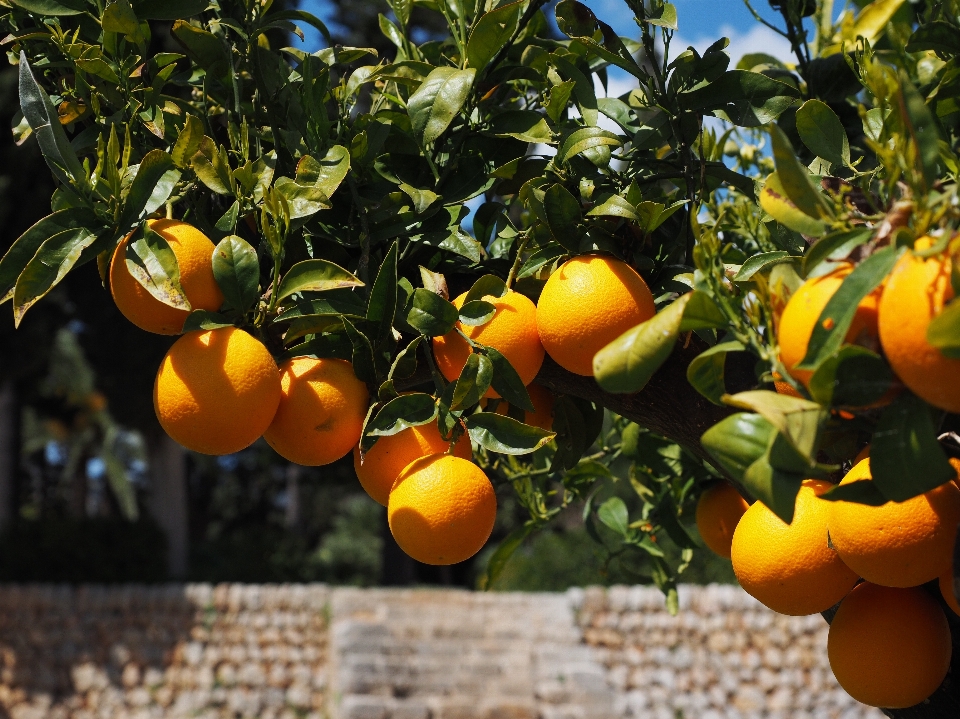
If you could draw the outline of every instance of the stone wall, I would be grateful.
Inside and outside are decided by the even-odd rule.
[[[858,705],[837,687],[826,661],[826,625],[820,617],[788,618],[771,613],[734,587],[681,587],[681,615],[667,615],[660,592],[644,587],[576,590],[563,594],[487,594],[462,591],[328,588],[324,586],[173,585],[157,587],[0,586],[0,719],[156,719],[251,717],[266,719],[597,719],[639,717],[654,719],[880,719],[881,713]]]

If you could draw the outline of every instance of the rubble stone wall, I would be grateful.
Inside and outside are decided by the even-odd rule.
[[[488,594],[449,590],[331,588],[321,585],[19,586],[0,586],[0,719],[496,719],[762,719],[881,719],[880,712],[858,705],[837,687],[826,660],[826,625],[820,617],[788,618],[771,613],[735,587],[680,587],[680,615],[671,618],[658,591],[642,587],[572,590],[564,594]]]

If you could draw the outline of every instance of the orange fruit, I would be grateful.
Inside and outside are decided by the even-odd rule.
[[[219,310],[225,299],[214,278],[212,260],[215,246],[204,234],[189,224],[174,220],[148,220],[148,226],[166,240],[177,258],[181,285],[192,308],[213,311]],[[180,334],[189,312],[165,304],[156,299],[130,274],[125,261],[126,248],[132,235],[128,235],[117,247],[112,258],[109,275],[111,292],[117,306],[126,318],[140,328],[153,333],[171,335]]]
[[[492,484],[480,468],[470,461],[447,454],[435,454],[416,460],[405,468],[396,481],[389,495],[388,510],[389,527],[399,546],[415,560],[431,565],[448,565],[464,561],[478,552],[486,542],[493,528],[497,509],[495,493]]]
[[[809,341],[821,313],[844,280],[853,271],[853,265],[845,264],[824,275],[806,280],[790,298],[779,320],[777,330],[781,361],[794,378],[807,385],[813,373],[809,370],[795,369],[806,354]],[[846,342],[851,343],[859,341],[869,345],[877,336],[877,314],[882,288],[877,288],[860,302],[853,321],[846,335]]]
[[[833,673],[841,686],[851,697],[864,704],[886,708],[905,708],[918,704],[930,696],[943,681],[949,668],[952,650],[950,629],[943,611],[933,597],[921,588],[891,588],[864,582],[854,588],[841,604],[830,626],[828,638],[828,656]]]
[[[865,459],[869,459],[871,451],[871,447],[868,443],[863,449],[861,449],[854,459],[853,464],[856,465]]]
[[[953,481],[957,484],[958,488],[960,488],[960,459],[952,457],[951,456],[948,460],[953,467],[957,474]]]
[[[731,557],[735,573],[743,589],[774,611],[789,615],[805,615],[825,611],[843,598],[856,583],[858,576],[846,566],[828,543],[827,514],[830,503],[818,497],[833,486],[826,481],[805,479],[796,497],[795,511],[792,523],[788,525],[761,502],[756,502],[748,508],[735,529],[731,547]]]
[[[841,501],[831,503],[828,524],[831,540],[842,560],[868,582],[893,587],[912,587],[935,579],[951,566],[954,540],[960,520],[960,489],[951,481],[921,495],[900,503],[890,502],[878,507]],[[872,480],[869,457],[855,465],[842,480],[841,485],[860,480]]]
[[[720,556],[730,558],[733,535],[739,521],[750,505],[730,483],[720,482],[710,487],[701,494],[696,509],[696,523],[702,539],[709,549]]]
[[[467,326],[457,322],[457,327],[472,340],[495,349],[505,356],[520,377],[525,386],[530,384],[539,372],[545,354],[538,335],[536,322],[537,310],[532,300],[517,292],[509,290],[502,298],[487,296],[481,298],[496,307],[496,312],[492,319],[480,326]],[[447,334],[433,339],[433,347],[438,369],[451,382],[458,378],[471,352],[471,348],[455,329]],[[467,293],[463,293],[453,301],[458,310],[463,303]],[[485,397],[499,398],[498,394],[491,387]]]
[[[436,421],[427,424],[408,428],[394,435],[379,438],[375,445],[366,453],[361,464],[359,444],[354,447],[354,466],[360,483],[369,496],[383,506],[387,506],[391,488],[403,469],[412,462],[422,457],[447,452],[450,443],[442,439]],[[469,435],[463,434],[454,446],[454,456],[469,460],[473,455]]]
[[[534,406],[534,412],[524,411],[524,423],[548,431],[552,431],[553,423],[553,415],[554,397],[547,389],[539,385],[532,384],[526,387],[529,396]],[[502,401],[497,408],[496,413],[509,416],[510,404]]]
[[[162,361],[154,386],[154,403],[156,414],[164,430],[176,441],[192,451],[213,455],[231,454],[249,446],[261,436],[274,418],[281,396],[280,376],[272,356],[263,344],[243,330],[229,327],[187,333],[174,343]]]
[[[368,406],[368,391],[366,385],[357,378],[350,363],[341,359],[299,357],[286,361],[280,369],[282,396],[275,416],[264,435],[265,440],[279,454],[289,461],[306,466],[318,466],[331,463],[343,457],[359,442]]]
[[[960,616],[960,606],[955,589],[955,584],[952,567],[939,577],[939,587],[944,600],[954,613]]]
[[[897,263],[887,279],[879,311],[879,331],[880,341],[890,366],[904,384],[915,394],[934,406],[952,413],[960,413],[960,359],[950,359],[926,341],[926,332],[931,322],[954,296],[951,281],[951,262],[948,256],[942,255],[924,259],[909,251]],[[922,238],[916,242],[917,249],[924,249],[930,246],[930,238]]]
[[[798,398],[803,398],[803,396],[788,383],[781,381],[775,381],[774,383],[776,392],[779,394],[790,396]]]
[[[537,308],[537,326],[542,344],[551,358],[568,371],[585,376],[593,376],[593,358],[598,351],[627,331],[654,316],[656,310],[651,292],[642,277],[628,264],[609,256],[592,255],[576,257],[564,263],[549,277],[540,296]]]

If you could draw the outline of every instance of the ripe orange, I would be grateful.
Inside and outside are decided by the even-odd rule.
[[[510,290],[502,297],[485,296],[483,300],[495,306],[497,310],[493,318],[482,326],[469,326],[458,323],[457,327],[472,340],[495,349],[502,353],[511,364],[525,385],[530,384],[539,372],[545,354],[537,332],[536,307],[530,299],[520,293]],[[458,378],[471,352],[470,345],[453,329],[448,334],[433,339],[433,347],[438,369],[450,382]],[[458,310],[463,304],[466,292],[453,301]],[[491,388],[484,396],[498,398],[498,394]]]
[[[435,421],[425,425],[410,427],[394,435],[379,438],[377,442],[365,455],[361,464],[359,444],[354,447],[354,466],[360,483],[369,496],[383,506],[387,506],[391,488],[403,469],[416,460],[425,456],[445,453],[448,449],[449,443],[443,440]],[[463,434],[454,447],[454,456],[469,460],[473,455],[469,435]]]
[[[417,460],[406,467],[397,479],[389,495],[388,520],[391,531],[399,546],[411,557],[426,564],[447,565],[464,561],[478,552],[489,538],[496,517],[497,505],[493,486],[481,469],[470,461],[447,454],[435,454]]]
[[[867,581],[885,586],[898,587],[916,586],[939,577],[951,564],[954,540],[960,520],[960,489],[951,481],[902,503],[889,502],[879,507],[840,501],[831,504],[828,525],[832,543],[845,563]],[[859,480],[872,480],[869,457],[855,465],[840,483],[847,484]]]
[[[696,510],[696,524],[704,543],[715,553],[726,558],[730,558],[733,535],[739,521],[750,506],[733,486],[726,482],[720,482],[707,489],[699,498]]]
[[[944,600],[954,613],[960,616],[960,604],[955,589],[955,585],[952,566],[950,569],[939,577],[939,587]]]
[[[534,412],[524,411],[524,423],[548,431],[552,431],[553,423],[553,415],[554,397],[547,389],[539,385],[531,384],[526,388],[534,407]],[[510,404],[502,401],[497,408],[496,413],[503,415],[509,415]]]
[[[951,262],[948,256],[942,255],[924,259],[908,251],[897,263],[888,278],[879,311],[879,333],[881,344],[890,366],[907,387],[917,395],[934,406],[955,413],[960,412],[960,359],[950,359],[927,342],[926,335],[930,323],[941,311],[954,294],[951,283]],[[930,246],[930,238],[921,238],[916,244],[917,249],[924,249]]]
[[[175,254],[179,268],[181,286],[193,309],[214,311],[219,310],[225,298],[215,280],[212,267],[212,258],[215,246],[204,234],[189,224],[174,220],[150,220],[147,225],[166,240]],[[117,306],[125,317],[135,325],[149,332],[170,335],[179,334],[189,313],[165,304],[154,298],[130,273],[126,266],[125,255],[130,235],[119,244],[114,252],[109,273],[111,292]]]
[[[809,341],[821,313],[844,280],[853,270],[853,265],[844,264],[827,274],[807,280],[790,298],[778,322],[777,333],[782,363],[794,378],[807,385],[813,373],[809,370],[795,369],[806,354]],[[859,341],[868,344],[877,337],[877,310],[882,288],[877,288],[860,302],[853,321],[846,335],[846,342],[851,343]]]
[[[871,447],[869,444],[862,448],[859,452],[854,459],[853,464],[856,465],[865,459],[869,459],[871,451]]]
[[[593,255],[576,257],[564,263],[547,280],[537,305],[537,325],[542,344],[551,358],[568,371],[585,376],[593,376],[593,358],[598,351],[628,330],[653,317],[656,310],[651,292],[641,276],[631,267],[622,261],[606,256]]]
[[[230,327],[188,333],[175,342],[162,361],[154,386],[154,407],[161,425],[173,439],[188,449],[204,454],[219,455],[234,453],[247,447],[262,435],[273,419],[280,401],[281,385],[277,366],[265,346],[249,334],[237,328]]]
[[[946,676],[950,663],[952,650],[950,629],[943,611],[933,597],[921,588],[889,588],[865,582],[854,588],[841,604],[830,626],[828,638],[828,655],[831,667],[841,687],[856,700],[868,705],[886,708],[906,708],[920,703],[934,692]]]
[[[307,466],[318,466],[328,464],[344,457],[360,439],[368,405],[368,391],[366,385],[357,378],[350,363],[339,359],[317,359],[302,357],[289,360],[281,367],[282,395],[276,415],[264,435],[265,440],[279,454],[291,462]]]
[[[829,483],[817,480],[804,480],[797,496],[793,521],[788,525],[761,502],[756,502],[744,513],[734,533],[731,550],[734,571],[743,589],[774,611],[789,615],[805,615],[825,611],[845,596],[856,583],[857,575],[847,567],[828,544],[827,515],[830,503],[818,497],[833,486]]]
[[[960,459],[952,457],[947,459],[958,475],[953,480],[957,485],[960,489]]]

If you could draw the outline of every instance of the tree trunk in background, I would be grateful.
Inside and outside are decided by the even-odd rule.
[[[19,467],[19,410],[14,382],[9,380],[0,385],[0,530],[5,529],[16,515],[15,498],[16,477]]]
[[[188,500],[186,476],[186,451],[164,433],[150,442],[150,477],[151,483],[149,505],[150,513],[166,535],[168,550],[167,557],[169,576],[175,579],[185,579],[188,568]]]

